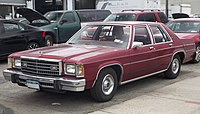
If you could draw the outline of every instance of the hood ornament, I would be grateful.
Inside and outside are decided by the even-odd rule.
[[[39,54],[42,55],[43,55],[43,51],[39,51]]]

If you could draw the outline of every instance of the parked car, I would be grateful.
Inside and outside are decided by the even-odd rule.
[[[10,20],[0,19],[0,59],[4,59],[10,54],[14,52],[20,51],[28,49],[32,49],[45,46],[45,32],[37,28],[27,25],[26,25],[22,23]]]
[[[60,91],[82,91],[90,89],[92,97],[98,101],[107,101],[112,99],[117,90],[117,86],[139,79],[163,72],[166,78],[173,79],[179,75],[181,67],[181,64],[192,60],[195,50],[195,45],[192,39],[180,39],[170,30],[163,24],[159,23],[141,22],[99,22],[97,23],[92,23],[87,25],[80,30],[65,44],[44,48],[15,53],[9,56],[8,61],[8,69],[3,71],[3,73],[5,79],[17,84],[23,86],[38,90],[50,89]],[[94,32],[90,33],[92,29]]]
[[[52,43],[62,43],[66,42],[69,38],[81,28],[81,24],[89,22],[98,21],[103,21],[111,12],[108,10],[93,10],[95,9],[89,10],[75,10],[69,11],[65,10],[59,11],[55,11],[47,12],[44,16],[38,12],[31,9],[25,8],[21,8],[17,10],[18,13],[24,17],[29,21],[31,25],[35,26],[39,26],[41,28],[46,31],[46,42],[49,47],[50,44],[50,46],[54,44]]]
[[[0,14],[0,19],[4,19],[3,18]]]
[[[105,22],[110,21],[143,21],[156,22],[167,23],[168,21],[168,19],[166,15],[162,12],[158,10],[159,11],[152,10],[148,11],[150,10],[145,11],[147,10],[124,10],[123,12],[119,12],[111,14],[104,20]]]
[[[193,63],[194,62],[198,63],[200,60],[200,18],[183,18],[181,19],[177,19],[170,21],[167,25],[172,31],[176,33],[176,35],[177,35],[182,38],[189,39],[194,39],[196,46],[196,53],[193,59]]]

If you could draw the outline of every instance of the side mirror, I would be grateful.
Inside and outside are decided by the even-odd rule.
[[[60,23],[61,25],[68,22],[68,20],[66,19],[62,19]]]
[[[143,43],[141,42],[133,42],[132,44],[132,48],[138,48],[143,47]]]

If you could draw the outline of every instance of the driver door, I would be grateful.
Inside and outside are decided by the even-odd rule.
[[[80,18],[77,18],[77,15],[76,17],[74,12],[66,12],[62,17],[59,23],[58,29],[59,33],[59,41],[61,42],[65,42],[81,28],[80,21],[81,20],[77,20]]]

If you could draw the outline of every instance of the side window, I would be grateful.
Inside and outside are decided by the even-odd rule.
[[[163,12],[159,12],[161,13],[158,13],[158,15],[160,18],[162,23],[167,23],[168,21],[167,17],[166,16]]]
[[[142,27],[135,27],[135,31],[134,42],[142,42],[144,46],[145,45],[151,44],[151,39],[146,27],[144,26]]]
[[[145,21],[144,18],[144,14],[140,14],[138,17],[137,21]]]
[[[155,15],[152,13],[148,13],[150,14],[145,14],[144,17],[145,21],[156,22],[157,21]]]
[[[21,31],[21,29],[20,29],[18,24],[14,23],[8,23],[7,22],[3,23],[3,24],[5,32],[6,33],[14,32]]]
[[[170,41],[170,39],[167,35],[163,30],[161,27],[157,26],[150,26],[153,33],[154,38],[156,43],[160,43]]]
[[[73,13],[72,12],[69,12],[65,13],[61,21],[61,22],[68,23],[74,23],[75,21],[75,17]]]

